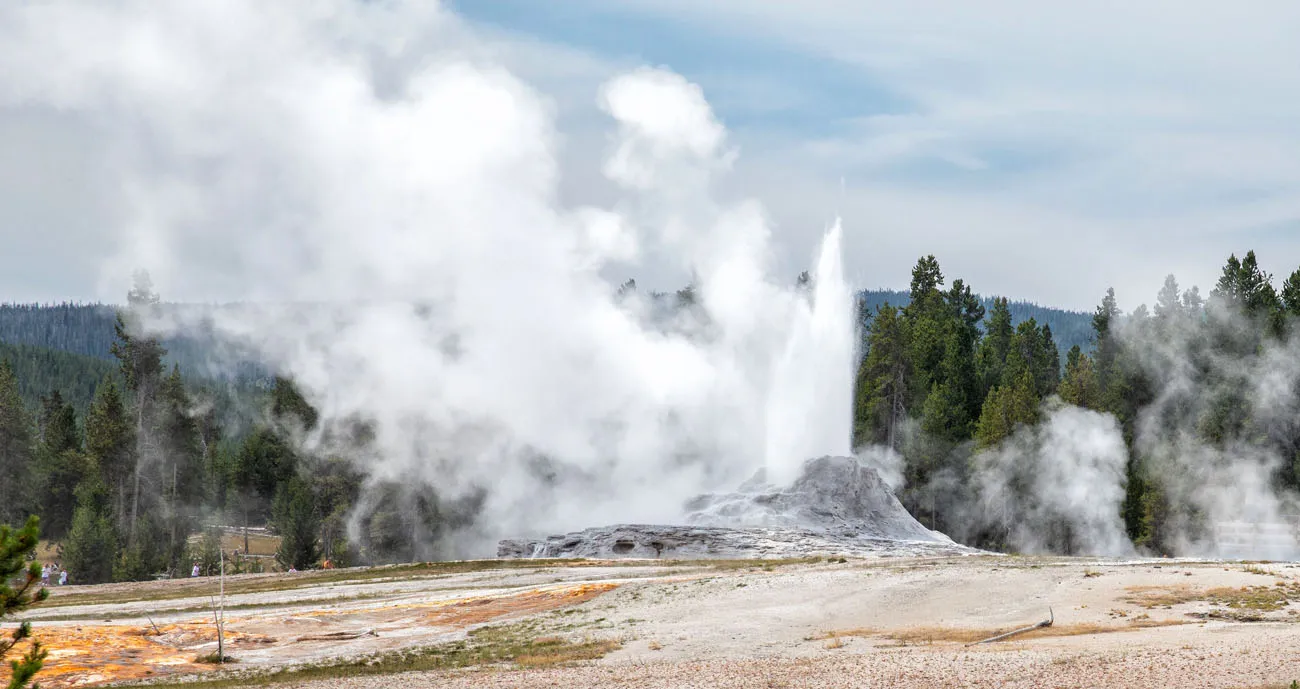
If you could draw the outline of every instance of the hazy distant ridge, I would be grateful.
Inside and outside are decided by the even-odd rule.
[[[0,304],[0,343],[38,347],[111,361],[110,347],[114,339],[114,311],[112,305],[63,303],[59,304]],[[1062,355],[1077,343],[1086,351],[1091,347],[1091,316],[1087,314],[1046,307],[1024,301],[1010,302],[1010,310],[1015,323],[1032,317],[1040,324],[1050,325]],[[197,338],[182,337],[163,340],[168,352],[167,362],[178,364],[184,371],[201,375],[207,368],[209,343]],[[905,305],[911,299],[906,291],[870,290],[861,293],[869,310],[873,312],[882,304]],[[986,310],[991,309],[992,297],[983,298]]]

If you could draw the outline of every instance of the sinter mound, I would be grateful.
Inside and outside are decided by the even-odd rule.
[[[498,558],[558,557],[713,558],[763,558],[814,555],[944,555],[976,552],[957,544],[943,534],[924,527],[908,513],[874,469],[851,457],[827,457],[807,461],[799,478],[786,489],[769,485],[762,470],[733,493],[700,495],[687,503],[686,525],[616,525],[549,537],[543,540],[509,539],[499,543]]]

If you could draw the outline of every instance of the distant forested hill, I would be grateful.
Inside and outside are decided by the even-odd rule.
[[[102,304],[61,303],[44,305],[24,304],[0,304],[0,343],[15,345],[30,345],[99,359],[116,363],[110,348],[115,339],[115,307]],[[212,346],[210,340],[201,337],[162,338],[161,342],[168,353],[163,362],[167,368],[178,364],[186,374],[202,376],[209,373],[207,364]],[[251,374],[258,378],[265,373],[258,371]],[[239,371],[241,376],[249,375],[249,371]]]
[[[107,378],[119,375],[116,362],[48,348],[29,345],[16,345],[0,342],[0,361],[8,361],[13,369],[19,384],[19,392],[29,409],[37,409],[41,397],[57,389],[67,403],[71,403],[79,415],[83,415],[90,404],[98,384]]]
[[[0,304],[0,343],[15,345],[31,345],[106,360],[113,360],[110,348],[115,339],[114,326],[115,315],[112,308],[101,304],[84,304],[63,303],[59,304]]]
[[[1091,351],[1093,342],[1092,314],[1046,307],[1023,301],[1010,301],[1009,308],[1014,325],[1032,317],[1040,325],[1049,325],[1064,361],[1065,355],[1073,346],[1078,345],[1085,352]],[[869,313],[875,313],[878,307],[887,303],[901,308],[910,302],[910,295],[905,291],[883,290],[870,290],[862,293]],[[986,312],[991,311],[994,297],[980,297]]]
[[[117,364],[109,349],[115,339],[114,330],[115,314],[112,305],[63,303],[43,305],[0,304],[0,345],[27,345]],[[1063,355],[1076,344],[1086,351],[1091,349],[1092,326],[1090,314],[1054,309],[1018,300],[1009,304],[1015,324],[1032,317],[1041,325],[1049,325]],[[207,368],[209,346],[200,338],[171,338],[162,342],[168,353],[165,362],[168,367],[177,363],[186,374],[203,376]],[[884,302],[902,307],[911,299],[906,291],[872,290],[861,293],[871,314]],[[70,358],[59,361],[60,370],[79,370],[89,364]],[[265,378],[262,372],[242,371],[240,378]],[[987,311],[992,307],[992,297],[982,298]],[[78,399],[71,389],[63,393],[70,399]],[[25,352],[29,359],[38,355],[32,352]]]

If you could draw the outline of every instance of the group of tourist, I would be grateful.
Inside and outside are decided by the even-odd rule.
[[[57,573],[57,584],[61,586],[67,584],[68,576],[68,571],[60,566],[58,563],[43,564],[41,571],[41,582],[43,586],[49,586],[51,581]]]

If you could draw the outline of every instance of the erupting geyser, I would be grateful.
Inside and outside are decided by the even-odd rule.
[[[853,292],[844,277],[841,257],[842,227],[838,218],[823,240],[813,277],[811,301],[798,304],[793,310],[786,348],[777,363],[767,401],[765,463],[768,477],[779,485],[795,480],[805,459],[824,455],[841,456],[850,454],[856,325]]]
[[[907,512],[875,470],[849,455],[856,333],[853,293],[844,278],[841,257],[842,225],[837,219],[823,239],[808,295],[798,295],[791,304],[782,347],[777,349],[765,397],[763,467],[734,492],[702,494],[686,502],[681,526],[632,524],[598,527],[542,539],[507,539],[498,544],[498,557],[774,557],[819,554],[875,555],[882,554],[953,554],[972,551],[925,527]]]
[[[509,539],[499,542],[498,557],[776,557],[818,554],[874,555],[885,554],[938,555],[974,552],[925,527],[908,513],[874,469],[849,456],[856,324],[853,292],[844,278],[841,258],[842,226],[838,219],[825,235],[811,281],[811,293],[793,299],[783,347],[777,350],[765,396],[763,466],[734,492],[698,495],[684,504],[683,525],[621,524],[539,539]]]

